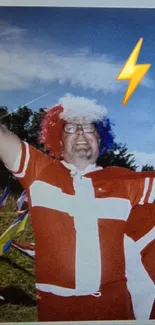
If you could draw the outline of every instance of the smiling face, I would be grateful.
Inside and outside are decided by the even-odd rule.
[[[73,163],[73,164],[77,165],[78,162],[79,164],[83,162],[83,164],[85,167],[89,164],[91,164],[95,163],[98,157],[99,153],[99,138],[98,134],[96,130],[93,131],[95,132],[87,132],[87,128],[86,127],[89,123],[82,119],[77,119],[79,120],[69,121],[67,123],[85,125],[85,130],[79,125],[77,129],[74,133],[66,133],[63,129],[62,136],[62,145],[64,160],[69,163]]]

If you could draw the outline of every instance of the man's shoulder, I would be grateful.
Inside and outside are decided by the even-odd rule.
[[[28,149],[28,154],[30,158],[30,162],[35,162],[40,170],[44,168],[49,165],[55,167],[60,166],[60,161],[47,152],[46,152],[41,149],[31,145],[27,143],[25,143]],[[39,167],[40,165],[40,169]]]
[[[149,178],[154,178],[155,176],[155,171],[137,171],[129,169],[130,168],[115,166],[106,166],[108,167],[101,168],[98,172],[102,175],[107,178],[115,178],[132,179]]]
[[[104,175],[114,176],[129,175],[133,175],[131,174],[135,175],[136,173],[136,172],[128,168],[116,166],[108,166],[103,168],[101,167],[102,168],[98,171]]]

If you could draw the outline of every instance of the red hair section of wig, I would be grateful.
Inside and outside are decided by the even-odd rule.
[[[40,133],[39,138],[40,143],[44,144],[45,148],[53,155],[57,157],[61,157],[62,152],[61,151],[61,146],[60,144],[62,129],[65,121],[61,118],[60,119],[60,115],[63,111],[63,107],[61,105],[57,105],[48,110],[41,124],[41,129]]]

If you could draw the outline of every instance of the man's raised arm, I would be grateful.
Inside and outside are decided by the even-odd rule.
[[[21,148],[21,142],[19,138],[15,134],[8,130],[5,126],[0,123],[0,158],[6,167],[11,170],[15,172],[18,170],[18,162],[19,160],[20,162]],[[18,161],[17,160],[18,157]]]

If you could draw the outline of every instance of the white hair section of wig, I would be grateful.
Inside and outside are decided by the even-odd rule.
[[[105,106],[102,106],[97,104],[95,99],[89,99],[84,97],[74,96],[70,94],[66,94],[65,96],[59,99],[59,105],[61,105],[62,106],[64,110],[61,114],[61,118],[67,121],[68,120],[81,119],[81,118],[88,122],[93,122],[101,120],[103,120],[107,114],[107,110]]]

